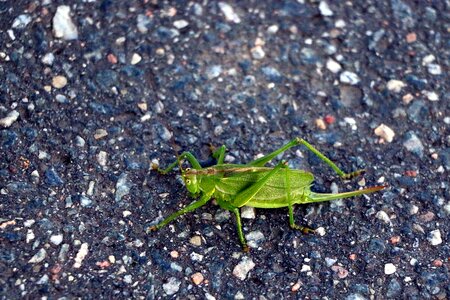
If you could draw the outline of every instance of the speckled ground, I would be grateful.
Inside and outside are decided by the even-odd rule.
[[[47,1],[0,1],[0,299],[138,298],[143,299],[446,299],[450,298],[450,187],[450,100],[448,72],[450,59],[450,3],[446,1],[279,1],[197,2],[149,0],[141,1],[79,1],[75,2]],[[367,196],[296,208],[297,222],[321,229],[317,235],[303,235],[289,228],[286,209],[245,209],[244,232],[252,247],[250,254],[242,253],[231,214],[210,203],[155,233],[145,234],[145,228],[191,201],[176,172],[164,176],[150,170],[152,165],[166,166],[174,160],[176,151],[190,150],[200,159],[207,160],[210,144],[228,146],[227,162],[244,163],[279,147],[296,136],[305,138],[347,171],[366,167],[366,175],[348,182],[340,181],[332,171],[300,146],[282,156],[294,167],[313,171],[317,178],[313,189],[320,192],[341,191],[388,183],[390,189]]]

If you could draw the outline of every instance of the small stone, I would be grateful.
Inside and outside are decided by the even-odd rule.
[[[89,198],[83,195],[81,195],[80,198],[80,205],[83,207],[90,207],[92,203],[92,200]]]
[[[330,268],[337,274],[338,278],[343,279],[347,277],[349,272],[344,268],[341,266],[335,265]]]
[[[11,26],[12,28],[17,29],[23,29],[32,21],[32,17],[30,15],[26,14],[22,14],[15,18]]]
[[[318,227],[317,229],[316,227],[315,233],[319,235],[320,236],[325,236],[326,232],[326,231],[324,227]]]
[[[265,239],[265,237],[262,232],[258,230],[259,231],[252,231],[245,235],[246,239],[247,239],[248,245],[251,248],[258,248],[260,243],[264,241]]]
[[[202,242],[202,240],[200,236],[198,235],[193,236],[190,240],[190,243],[195,246],[201,246]]]
[[[379,136],[380,137],[385,141],[389,143],[391,143],[392,142],[395,135],[395,132],[389,127],[384,124],[380,124],[374,131],[375,135]]]
[[[203,273],[198,272],[191,275],[192,282],[196,285],[200,285],[203,282],[204,278],[205,277],[201,274]]]
[[[270,34],[276,34],[278,32],[279,28],[280,27],[276,24],[272,25],[267,28],[267,32]]]
[[[163,284],[163,288],[164,292],[168,295],[172,295],[178,292],[179,288],[181,284],[181,281],[174,277],[170,277],[167,282],[168,283]]]
[[[436,246],[441,244],[442,243],[442,239],[440,230],[438,229],[437,229],[430,232],[427,238],[431,245]]]
[[[245,206],[241,208],[241,218],[248,219],[255,219],[255,208],[253,207]]]
[[[347,84],[354,85],[356,85],[360,80],[357,74],[354,73],[349,71],[345,71],[340,74],[340,82]]]
[[[443,265],[443,264],[442,260],[438,259],[434,259],[436,260],[433,260],[432,265],[435,267],[442,267]]]
[[[88,243],[85,243],[81,244],[79,251],[78,251],[74,260],[75,260],[75,262],[73,266],[75,268],[80,268],[83,260],[84,260],[88,253]]]
[[[291,290],[292,292],[296,292],[300,289],[301,285],[300,282],[295,283],[293,286],[292,284]]]
[[[409,33],[406,35],[406,39],[407,43],[412,43],[416,41],[417,40],[417,36],[416,33],[412,32],[413,33]]]
[[[140,33],[145,34],[147,33],[149,28],[152,23],[152,19],[148,16],[143,14],[139,14],[137,17],[137,28]],[[117,41],[116,42],[117,44]]]
[[[436,92],[432,91],[423,91],[422,93],[426,96],[429,101],[437,101],[439,100],[439,96]]]
[[[197,261],[201,262],[203,260],[204,256],[195,252],[193,252],[189,255],[191,260],[193,261]]]
[[[225,19],[230,22],[239,23],[241,22],[241,20],[237,14],[234,11],[233,7],[227,3],[223,2],[219,2],[218,5],[220,9],[225,16]]]
[[[124,173],[121,173],[116,184],[115,199],[115,201],[121,201],[124,196],[128,195],[132,186],[132,184],[129,180],[128,178],[128,174]]]
[[[53,53],[49,53],[45,54],[41,59],[41,62],[46,65],[50,65],[49,66],[53,65],[53,63],[55,59],[55,57]]]
[[[232,274],[233,272],[233,275],[243,281],[244,280],[245,280],[248,274],[255,266],[255,264],[252,259],[247,257],[243,257],[243,258],[234,268]]]
[[[300,270],[300,272],[307,272],[311,271],[311,267],[309,265],[303,264]]]
[[[330,267],[336,263],[337,261],[337,259],[333,259],[328,257],[326,257],[325,260],[327,266]]]
[[[388,224],[392,224],[390,219],[387,213],[381,210],[377,212],[376,217],[377,219],[381,220],[385,223]]]
[[[431,64],[431,63],[427,65],[427,69],[429,74],[434,75],[440,75],[442,74],[442,70],[440,65],[436,64]]]
[[[109,61],[112,64],[116,64],[118,63],[118,59],[117,58],[114,54],[110,53],[107,56],[108,63]]]
[[[50,242],[57,246],[61,244],[63,240],[63,234],[60,234],[56,235],[52,235],[50,238]]]
[[[60,89],[66,86],[67,82],[67,78],[65,76],[59,75],[54,77],[53,76],[52,82],[52,86],[55,88]]]
[[[414,96],[411,94],[409,93],[407,94],[402,97],[402,102],[407,105],[408,104],[414,99]]]
[[[94,137],[96,140],[101,139],[107,136],[108,134],[108,132],[104,129],[97,129],[94,134]]]
[[[321,118],[317,118],[315,121],[315,123],[316,127],[320,129],[321,130],[326,130],[327,126],[326,128],[326,124],[325,121]]]
[[[390,263],[386,264],[385,264],[384,268],[384,272],[386,275],[390,275],[395,273],[396,271],[396,266],[394,264]]]
[[[11,126],[17,120],[20,115],[18,111],[14,110],[9,113],[8,113],[6,117],[0,119],[0,125],[3,127],[7,128]]]
[[[389,299],[393,299],[397,297],[395,296],[400,296],[401,290],[402,289],[401,285],[397,279],[395,278],[393,278],[390,282],[388,286],[386,296]],[[396,298],[400,298],[402,297],[398,297]]]
[[[261,70],[266,78],[266,80],[277,83],[281,82],[281,81],[283,77],[281,73],[275,68],[274,67],[266,66],[267,67],[263,67]]]
[[[174,250],[170,252],[170,256],[173,258],[178,258],[179,256],[179,252],[175,250]]]
[[[245,297],[241,291],[239,291],[235,294],[234,299],[235,300],[245,300]]]
[[[206,70],[206,77],[211,80],[212,79],[219,77],[222,72],[222,66],[218,65],[212,65],[214,66],[209,66]]]
[[[85,141],[82,137],[78,136],[76,136],[75,141],[76,146],[81,148],[85,146]]]
[[[78,38],[78,33],[76,25],[73,22],[70,16],[70,7],[65,5],[58,6],[55,14],[53,18],[53,33],[56,38],[61,38],[65,40],[74,40]]]
[[[422,65],[425,66],[426,66],[434,61],[435,61],[435,56],[431,54],[424,56],[422,60]]]
[[[424,147],[421,141],[414,132],[410,131],[406,133],[405,137],[405,141],[403,142],[403,146],[409,151],[421,157],[423,156]]]
[[[253,47],[250,51],[253,58],[257,60],[260,60],[264,58],[265,57],[265,53],[262,47],[258,45],[258,46]]]
[[[322,16],[328,17],[329,16],[333,16],[333,12],[331,10],[329,6],[326,1],[321,1],[319,5],[319,10]]]
[[[182,29],[188,26],[190,24],[187,21],[182,19],[183,20],[177,20],[173,22],[173,26],[178,29]]]
[[[135,53],[133,53],[131,60],[131,64],[134,65],[138,64],[142,59],[142,58],[139,54]]]
[[[46,258],[47,254],[46,250],[43,248],[42,248],[27,262],[30,263],[39,263],[43,261]]]
[[[387,89],[396,93],[400,92],[402,88],[408,86],[405,83],[399,80],[392,79],[394,80],[389,80],[387,84]]]
[[[108,156],[107,152],[103,151],[100,151],[97,155],[97,162],[102,166],[106,166],[107,162],[107,154]]]
[[[327,69],[331,72],[336,74],[336,73],[340,72],[342,68],[340,64],[331,58],[327,60],[326,65]]]

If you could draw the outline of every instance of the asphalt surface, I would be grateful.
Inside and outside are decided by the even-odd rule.
[[[450,58],[450,3],[446,1],[266,1],[210,2],[158,1],[106,1],[55,1],[0,1],[0,299],[138,298],[145,299],[448,299],[450,295],[450,187],[450,99],[448,74]],[[301,146],[282,155],[293,168],[309,170],[315,174],[314,192],[346,191],[389,183],[384,191],[350,199],[299,206],[294,210],[297,223],[319,229],[316,235],[303,235],[288,226],[287,209],[244,209],[243,218],[244,231],[252,251],[242,253],[232,215],[212,202],[149,235],[144,230],[192,201],[176,171],[164,176],[151,170],[153,165],[168,166],[181,151],[190,151],[203,162],[210,156],[210,145],[228,147],[226,162],[245,163],[280,147],[295,137],[303,137],[348,172],[364,168],[367,174],[350,181],[341,181],[332,170]]]

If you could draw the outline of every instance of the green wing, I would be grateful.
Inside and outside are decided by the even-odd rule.
[[[306,188],[308,189],[314,179],[313,175],[308,172],[300,170],[282,169],[277,173],[271,177],[261,190],[251,199],[244,205],[262,208],[274,208],[288,206],[287,200],[285,180],[286,174],[290,181],[291,197],[294,201],[294,199],[302,196]],[[245,167],[243,168],[231,168],[225,171],[222,178],[216,178],[216,196],[227,201],[232,201],[236,195],[258,181],[274,168],[262,167]]]

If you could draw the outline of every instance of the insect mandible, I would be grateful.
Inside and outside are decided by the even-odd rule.
[[[296,224],[294,220],[293,205],[326,201],[351,197],[375,192],[384,189],[385,185],[372,187],[353,191],[333,194],[329,193],[316,193],[309,190],[314,180],[313,174],[304,170],[290,169],[287,162],[282,161],[274,167],[264,166],[280,154],[297,145],[303,145],[329,166],[343,179],[349,179],[361,174],[365,170],[358,170],[351,173],[345,173],[334,163],[305,140],[300,138],[295,138],[285,145],[267,155],[245,164],[225,164],[224,161],[226,149],[225,145],[219,148],[211,155],[217,160],[217,164],[203,169],[195,157],[189,152],[183,152],[177,159],[165,169],[158,169],[160,173],[166,174],[178,165],[180,166],[181,175],[187,189],[192,196],[199,199],[172,214],[158,224],[149,227],[147,231],[156,231],[183,214],[190,212],[204,205],[209,201],[214,198],[222,208],[235,213],[238,236],[244,251],[249,250],[243,233],[239,207],[248,206],[258,208],[275,208],[288,207],[290,228],[299,230],[305,233],[314,233],[312,229]],[[191,164],[192,168],[183,169],[181,165],[184,158]]]

